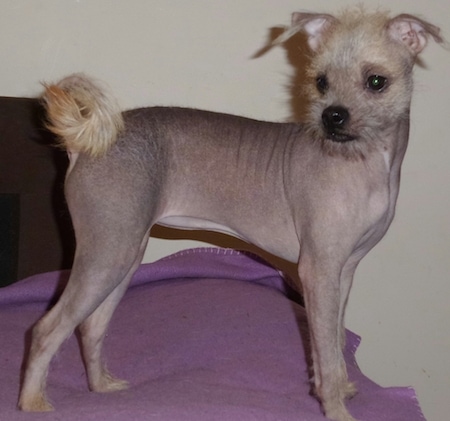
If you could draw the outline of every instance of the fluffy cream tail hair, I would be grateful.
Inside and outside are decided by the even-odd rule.
[[[43,97],[49,121],[48,128],[59,137],[61,145],[71,153],[85,153],[95,157],[98,157],[106,153],[116,140],[119,133],[124,127],[122,115],[117,102],[113,96],[109,94],[107,90],[97,82],[83,74],[74,74],[63,79],[56,84],[44,84],[45,90]]]

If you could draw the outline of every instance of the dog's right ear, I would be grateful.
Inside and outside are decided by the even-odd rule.
[[[412,15],[406,14],[402,14],[390,20],[387,26],[389,34],[393,39],[401,43],[409,50],[412,55],[416,56],[424,49],[427,44],[428,38],[433,38],[435,42],[448,45],[440,34],[440,29],[437,27],[427,22]]]
[[[292,19],[291,26],[287,28],[280,36],[273,41],[273,45],[275,45],[283,43],[300,31],[306,32],[307,37],[307,42],[312,51],[316,51],[321,43],[323,36],[331,26],[332,26],[339,21],[334,16],[327,14],[308,13],[300,12],[296,12],[292,14]]]

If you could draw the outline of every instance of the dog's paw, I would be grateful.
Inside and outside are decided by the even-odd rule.
[[[129,384],[127,381],[116,378],[109,373],[108,372],[104,372],[100,379],[99,379],[94,383],[90,385],[90,389],[95,392],[105,393],[118,391],[123,390],[129,388]]]
[[[330,420],[335,421],[358,421],[353,417],[351,416],[347,410],[344,405],[341,405],[335,408],[326,410],[325,413],[326,417]]]
[[[125,390],[129,388],[129,384],[127,381],[119,379],[113,378],[111,378],[107,385],[106,392]]]
[[[345,399],[352,399],[358,392],[356,385],[352,382],[346,382],[346,383],[343,388],[344,398]]]
[[[43,395],[39,395],[31,398],[21,397],[18,404],[18,408],[23,411],[28,412],[49,412],[54,410],[53,406],[51,405]]]

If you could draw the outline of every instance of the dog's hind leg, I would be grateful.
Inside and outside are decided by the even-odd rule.
[[[70,279],[59,301],[36,325],[33,329],[32,343],[19,402],[19,407],[26,411],[47,411],[52,409],[45,396],[45,387],[48,368],[51,360],[64,340],[71,335],[75,328],[91,316],[91,321],[84,326],[84,333],[88,332],[84,342],[88,371],[98,382],[99,376],[95,356],[97,349],[92,344],[97,334],[102,337],[112,312],[123,294],[138,263],[138,251],[132,256],[128,250],[129,259],[123,260],[120,252],[115,254],[116,264],[109,257],[105,264],[93,264],[87,265],[84,256],[78,258],[75,262]],[[104,317],[103,326],[92,328],[93,322],[101,323],[102,315]],[[97,262],[102,260],[102,256],[97,256]],[[96,309],[100,309],[95,316]]]
[[[94,315],[82,328],[85,355],[88,369],[91,374],[95,389],[101,376],[95,354],[100,350],[93,344],[103,336],[103,332],[116,305],[123,294],[130,279],[140,260],[150,225],[150,221],[148,201],[138,200],[127,188],[117,191],[113,182],[105,189],[105,183],[84,184],[82,175],[66,182],[66,195],[71,213],[77,240],[77,248],[70,279],[58,302],[34,327],[31,347],[18,406],[25,411],[46,411],[52,409],[45,396],[46,376],[50,362],[64,340],[99,308],[98,315]],[[117,195],[117,199],[113,200],[113,193]],[[100,327],[93,325],[100,322]],[[86,183],[90,180],[86,177]]]
[[[81,253],[76,257],[69,281],[57,304],[39,321],[33,329],[33,338],[21,393],[19,400],[19,407],[26,411],[47,411],[52,409],[45,396],[45,388],[47,372],[50,362],[62,343],[74,330],[78,325],[82,324],[82,339],[87,368],[91,383],[94,389],[99,389],[107,376],[106,372],[99,369],[99,353],[104,331],[114,310],[124,293],[131,277],[140,261],[142,254],[142,245],[138,243],[133,252],[133,247],[128,242],[127,249],[113,251],[106,246],[103,255],[97,254],[95,258],[89,256],[91,251]],[[115,380],[111,380],[110,389]]]
[[[128,382],[116,378],[111,375],[102,361],[101,352],[104,337],[111,318],[116,308],[127,289],[132,276],[142,259],[148,240],[148,234],[146,234],[142,242],[139,254],[130,271],[123,280],[104,301],[79,327],[83,355],[87,373],[90,390],[97,392],[109,392],[128,388]]]

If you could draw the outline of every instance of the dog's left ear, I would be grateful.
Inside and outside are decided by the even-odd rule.
[[[441,37],[439,28],[423,20],[408,14],[402,14],[395,17],[388,22],[387,27],[389,35],[395,40],[403,43],[413,56],[417,56],[425,47],[430,36],[438,43],[443,43],[444,39]]]
[[[292,19],[291,26],[286,29],[280,36],[273,41],[272,45],[280,44],[286,41],[300,31],[304,31],[307,36],[308,44],[312,51],[316,51],[320,45],[324,35],[338,20],[333,16],[328,14],[296,12],[292,14]]]

